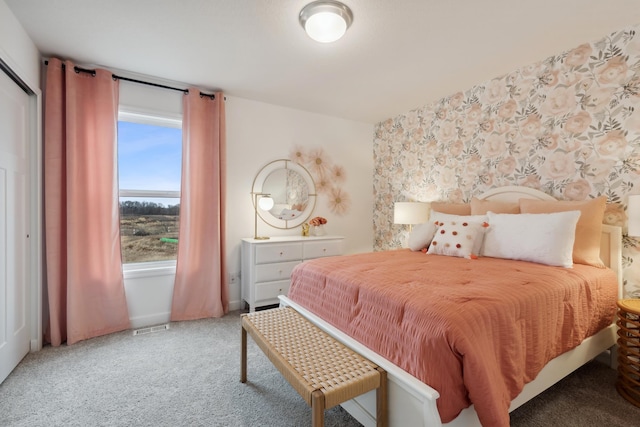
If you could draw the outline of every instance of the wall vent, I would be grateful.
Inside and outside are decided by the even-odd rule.
[[[163,324],[165,325],[161,325],[143,328],[137,329],[132,332],[134,336],[152,333],[156,332],[165,331],[169,329],[169,324]]]

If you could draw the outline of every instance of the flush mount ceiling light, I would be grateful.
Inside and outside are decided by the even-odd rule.
[[[313,2],[305,6],[301,11],[299,16],[299,20],[302,26],[310,37],[314,40],[324,43],[334,42],[342,37],[353,21],[353,15],[351,10],[345,5],[337,1],[323,0]]]

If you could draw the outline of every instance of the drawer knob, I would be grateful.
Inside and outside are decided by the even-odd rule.
[[[327,249],[325,248],[323,248],[323,252],[326,252]]]
[[[284,255],[283,254],[282,250],[280,253],[280,256]]]

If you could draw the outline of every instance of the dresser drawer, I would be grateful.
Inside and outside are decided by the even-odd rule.
[[[320,241],[313,241],[305,242],[303,252],[303,257],[305,260],[315,258],[330,256],[341,255],[342,253],[342,240],[322,240]]]
[[[281,244],[256,245],[255,250],[255,260],[256,264],[260,264],[284,261],[302,260],[302,243],[283,243]]]
[[[290,283],[290,280],[282,280],[280,281],[271,282],[265,283],[260,283],[255,285],[255,296],[256,302],[267,300],[277,299],[278,295],[287,295]]]
[[[288,262],[267,264],[260,264],[255,266],[255,282],[265,282],[290,279],[291,273],[294,267],[300,263],[300,261],[292,261]]]

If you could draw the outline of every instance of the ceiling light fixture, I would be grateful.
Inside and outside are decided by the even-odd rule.
[[[310,3],[303,8],[299,15],[299,20],[302,26],[310,37],[314,40],[323,43],[328,43],[336,41],[342,37],[353,21],[353,14],[349,7],[337,1],[323,0]]]

